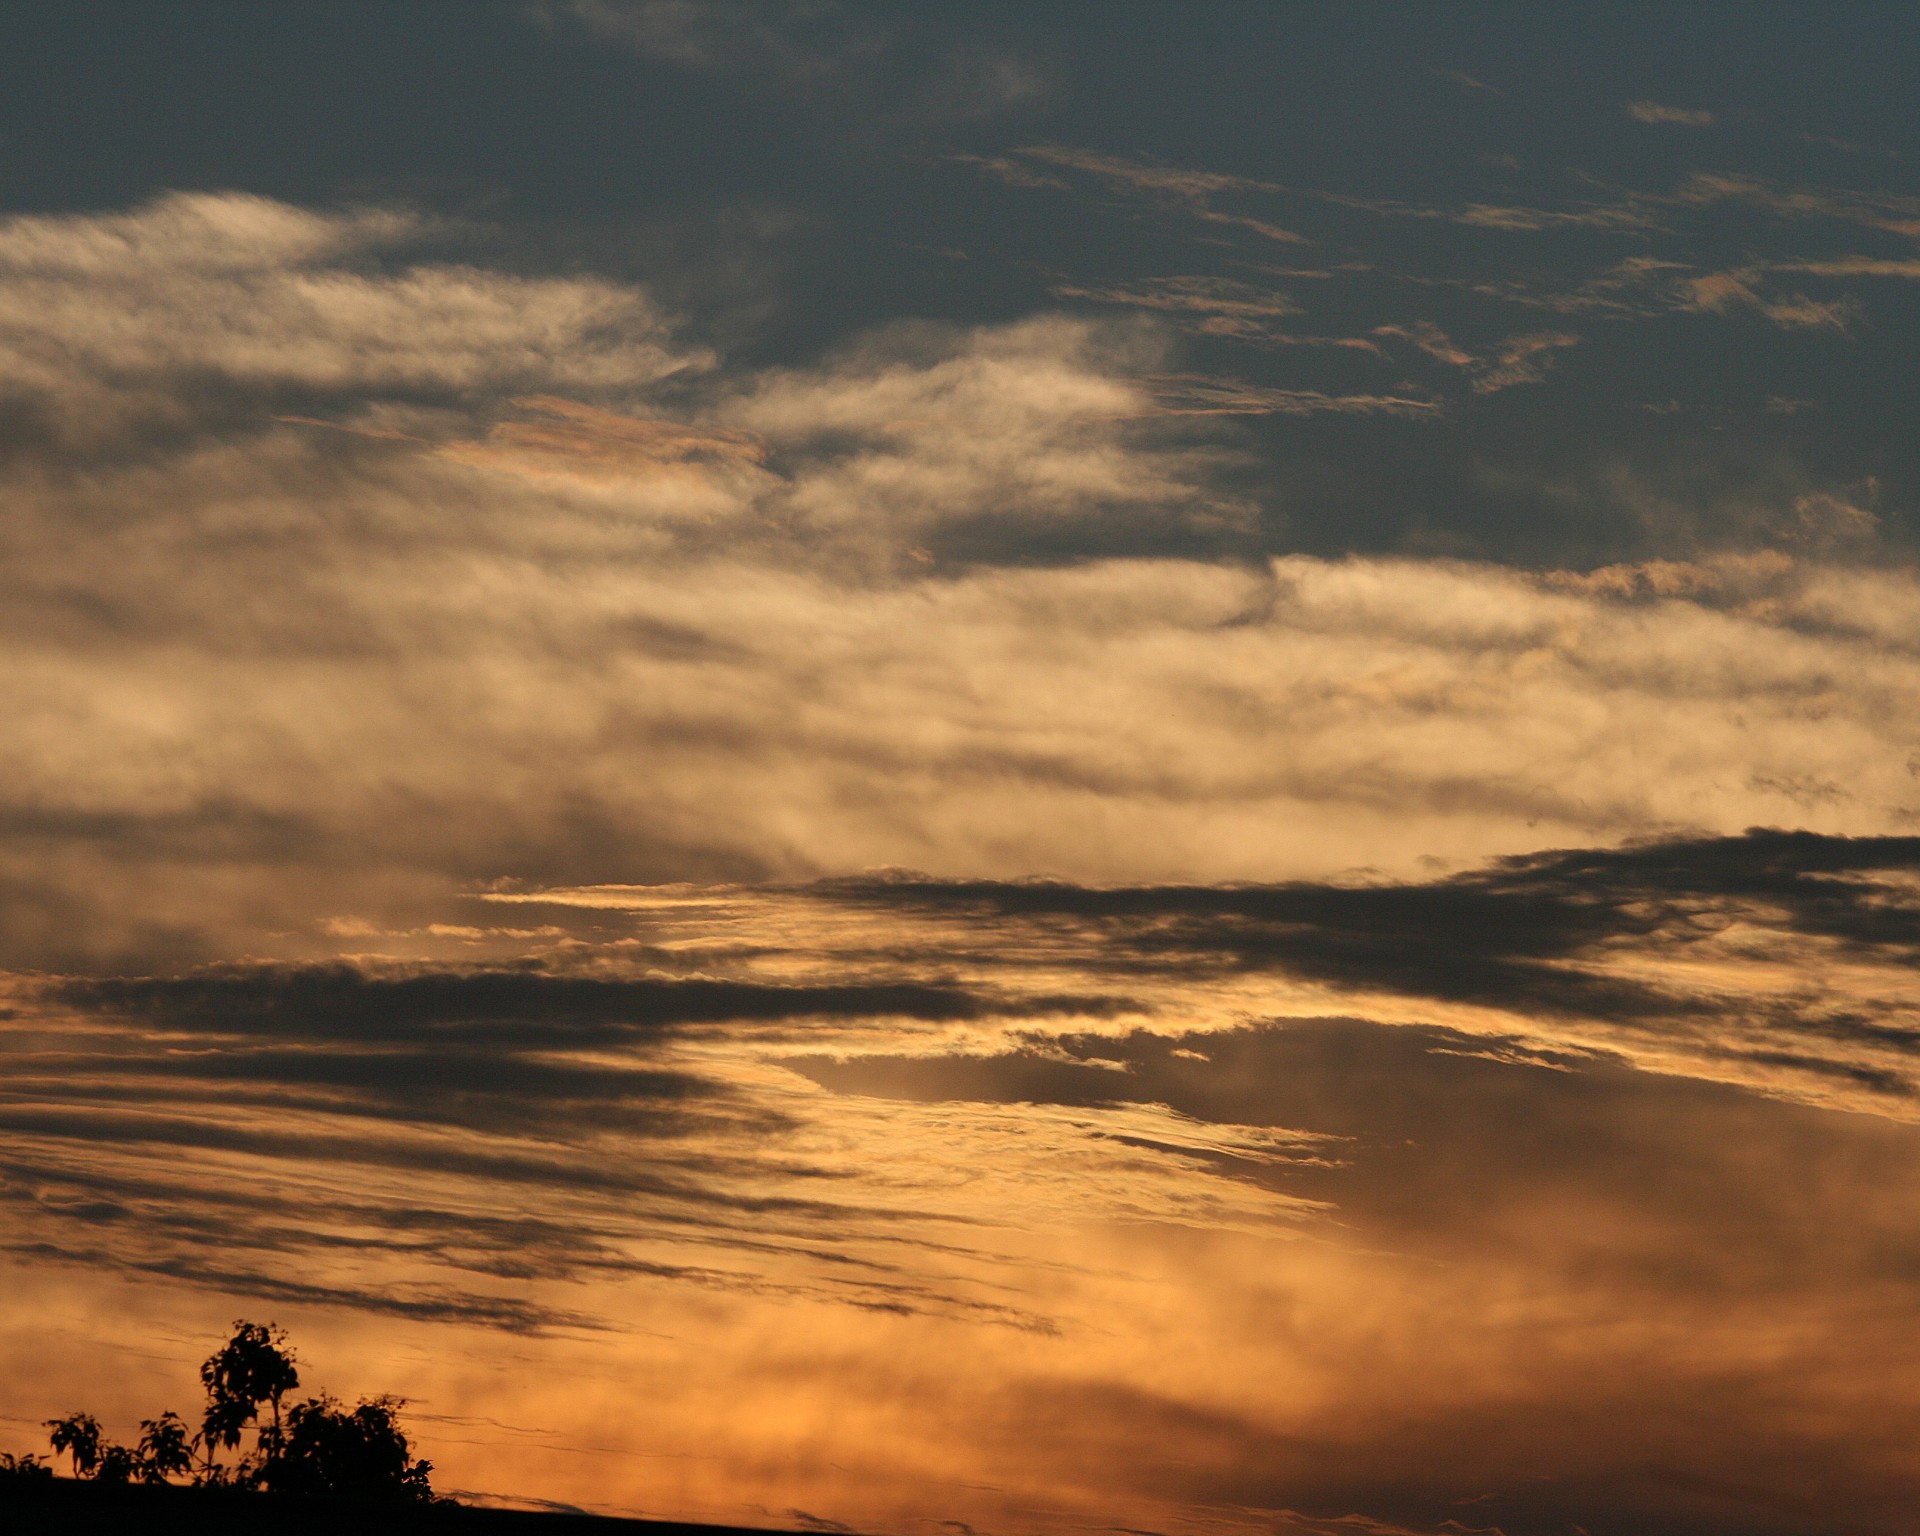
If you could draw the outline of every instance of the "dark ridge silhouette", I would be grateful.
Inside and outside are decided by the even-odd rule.
[[[770,1536],[765,1529],[612,1518],[579,1513],[479,1508],[447,1500],[371,1507],[364,1501],[338,1496],[289,1494],[167,1484],[110,1484],[51,1476],[23,1478],[0,1469],[0,1536],[74,1536],[81,1532],[137,1532],[145,1536],[332,1536],[345,1531],[474,1533],[478,1536],[679,1536]]]

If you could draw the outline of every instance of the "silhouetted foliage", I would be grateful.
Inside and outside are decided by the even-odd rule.
[[[208,1395],[200,1439],[210,1466],[213,1447],[237,1448],[248,1425],[257,1425],[256,1459],[267,1459],[276,1451],[282,1433],[281,1402],[286,1393],[299,1387],[295,1358],[286,1345],[284,1333],[275,1326],[239,1321],[230,1340],[203,1363],[199,1375]],[[271,1420],[266,1424],[257,1423],[261,1405],[271,1406]]]
[[[0,1452],[0,1483],[10,1480],[23,1481],[51,1480],[53,1474],[52,1468],[34,1455],[28,1454],[17,1457],[10,1453]]]
[[[194,1465],[193,1449],[187,1426],[178,1415],[169,1410],[156,1419],[141,1421],[142,1434],[136,1450],[142,1482],[162,1482],[177,1476],[191,1475]]]
[[[69,1455],[76,1477],[92,1477],[101,1461],[102,1437],[99,1424],[91,1415],[77,1412],[60,1419],[46,1421],[51,1448],[57,1456],[62,1453]]]
[[[417,1460],[397,1418],[403,1402],[390,1396],[361,1400],[351,1411],[325,1393],[282,1409],[286,1396],[300,1386],[297,1362],[282,1330],[273,1325],[239,1321],[231,1338],[201,1365],[200,1376],[207,1400],[197,1433],[171,1409],[141,1423],[141,1438],[132,1448],[107,1440],[94,1416],[78,1412],[46,1422],[52,1451],[69,1456],[76,1477],[104,1483],[164,1483],[177,1479],[278,1493],[323,1494],[389,1502],[433,1500],[429,1462]],[[51,1469],[32,1456],[0,1455],[0,1477],[51,1477]],[[240,1451],[250,1428],[254,1442],[229,1465],[218,1453]]]
[[[428,1479],[432,1464],[412,1459],[409,1442],[397,1423],[398,1400],[386,1397],[362,1401],[351,1412],[324,1395],[293,1406],[279,1452],[262,1470],[262,1484],[273,1492],[338,1494],[359,1498],[390,1500],[424,1500],[432,1497]]]

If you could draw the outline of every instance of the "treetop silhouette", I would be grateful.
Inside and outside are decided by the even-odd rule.
[[[234,1334],[199,1369],[207,1400],[196,1432],[172,1409],[141,1423],[141,1437],[132,1448],[107,1440],[93,1415],[77,1412],[46,1422],[52,1452],[68,1456],[76,1477],[111,1483],[188,1481],[192,1484],[296,1494],[325,1494],[384,1501],[431,1501],[430,1462],[416,1459],[397,1417],[404,1402],[390,1396],[362,1400],[350,1410],[324,1392],[285,1407],[285,1399],[300,1387],[297,1358],[276,1325],[236,1321]],[[0,1476],[44,1477],[52,1470],[33,1456],[0,1455]],[[254,1443],[242,1449],[250,1429]]]

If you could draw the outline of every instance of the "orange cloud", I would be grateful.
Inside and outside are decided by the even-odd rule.
[[[535,475],[560,475],[589,480],[616,479],[664,473],[697,473],[707,467],[734,464],[757,466],[765,461],[765,447],[750,434],[719,428],[697,428],[673,421],[625,416],[555,395],[517,397],[513,404],[543,419],[495,423],[483,440],[442,443],[435,451],[454,462]]]

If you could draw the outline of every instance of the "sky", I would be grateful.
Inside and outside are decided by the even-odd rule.
[[[914,7],[819,0],[491,0],[138,6],[21,0],[0,9],[0,1310],[0,1448],[34,1450],[45,1418],[82,1407],[131,1437],[241,1316],[287,1326],[312,1381],[345,1396],[396,1392],[439,1487],[477,1501],[881,1536],[1775,1536],[1907,1532],[1920,1497],[1920,461],[1910,366],[1920,327],[1920,18],[1899,7],[1041,3]]]

